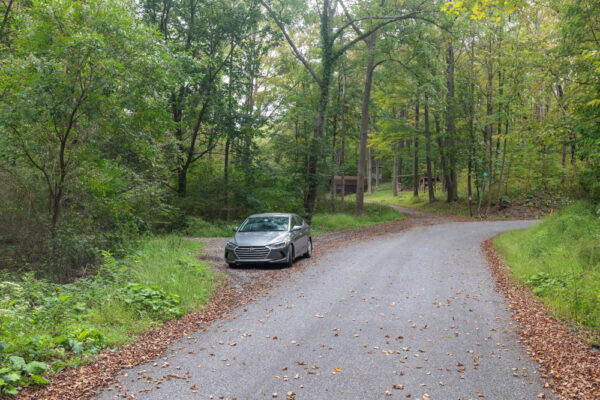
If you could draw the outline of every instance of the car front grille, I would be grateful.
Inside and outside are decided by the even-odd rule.
[[[270,252],[270,249],[264,246],[240,246],[235,249],[236,256],[240,259],[245,260],[259,260],[266,259]]]

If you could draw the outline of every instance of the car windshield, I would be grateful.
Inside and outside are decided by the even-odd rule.
[[[283,216],[268,216],[266,217],[251,217],[247,219],[239,229],[239,232],[254,232],[277,231],[287,231],[289,223],[289,217]]]

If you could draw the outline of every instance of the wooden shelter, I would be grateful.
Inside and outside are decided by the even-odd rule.
[[[357,192],[357,186],[358,176],[345,176],[344,178],[345,194],[351,194]],[[342,190],[342,176],[334,176],[333,181],[334,186],[336,194],[341,194]],[[365,193],[368,189],[368,180],[365,176],[363,185]]]

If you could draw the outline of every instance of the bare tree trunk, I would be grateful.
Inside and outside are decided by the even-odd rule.
[[[456,110],[455,103],[455,62],[453,44],[449,39],[447,51],[447,88],[446,127],[447,140],[443,141],[448,148],[447,159],[448,157],[447,172],[447,202],[454,202],[458,200],[458,190],[456,166],[456,137],[455,114]]]
[[[376,169],[375,176],[375,183],[376,181],[375,187],[378,188],[379,188],[380,180],[379,169],[380,171],[380,161],[378,157],[375,161],[375,171]]]
[[[491,207],[492,195],[493,167],[493,125],[491,121],[488,121],[486,128],[486,139],[488,147],[488,180],[489,184],[487,204],[485,215],[488,215]],[[493,76],[492,51],[492,40],[490,36],[489,45],[489,52],[487,66],[487,79],[486,108],[488,120],[490,120],[494,112],[493,97]]]
[[[229,162],[230,142],[231,142],[230,138],[227,138],[225,146],[224,170],[224,185],[225,203],[224,205],[225,211],[224,215],[225,221],[229,221],[230,213],[229,196],[229,192],[228,188],[229,184]]]
[[[418,133],[419,127],[420,109],[419,100],[417,97],[415,108],[415,131],[413,160],[413,193],[414,197],[418,197],[419,193],[419,168],[418,170],[419,164],[418,154],[419,146],[419,142]]]
[[[504,172],[506,157],[507,138],[506,135],[504,139],[503,150],[503,154],[499,180],[498,185],[496,205],[498,210],[500,209],[501,205],[500,197],[501,195],[501,190]],[[507,128],[508,124],[508,120],[507,122],[505,122]]]
[[[428,97],[425,95],[424,121],[425,125],[426,152],[426,164],[427,172],[428,188],[429,202],[433,202],[435,199],[433,182],[431,160],[431,151],[429,119],[429,108]]]
[[[367,40],[367,48],[370,53],[365,80],[365,85],[361,110],[361,121],[360,144],[359,162],[358,166],[357,181],[356,202],[355,215],[360,217],[363,213],[364,205],[364,179],[365,159],[367,154],[368,128],[369,105],[370,101],[373,74],[375,67],[374,51],[377,43],[377,33],[372,33]]]
[[[341,133],[341,152],[340,156],[341,178],[341,212],[343,213],[345,210],[345,139],[346,135],[345,112],[345,103],[347,84],[346,68],[345,67],[344,59],[342,59],[341,64],[343,76],[342,77],[342,94],[340,104]]]
[[[337,113],[334,117],[333,127],[332,142],[332,149],[331,172],[331,203],[332,213],[336,213],[336,198],[335,187],[336,165],[336,151],[337,117]]]
[[[397,191],[398,185],[397,186],[398,177],[398,164],[399,158],[395,155],[393,159],[392,180],[392,192],[394,197],[398,197],[398,189]]]
[[[368,186],[367,184],[369,194],[372,194],[372,151],[370,147],[368,149],[367,170],[367,180]]]
[[[468,198],[467,198],[470,216],[473,217],[472,203],[473,199],[472,181],[473,163],[475,156],[475,144],[474,121],[475,93],[475,80],[471,79],[470,89],[469,124],[469,129],[470,141],[468,161],[468,180],[467,182]],[[475,76],[474,67],[474,62],[475,58],[474,53],[474,38],[471,39],[470,70],[472,78]]]

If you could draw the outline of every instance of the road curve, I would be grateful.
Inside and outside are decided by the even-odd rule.
[[[138,399],[371,399],[405,398],[418,399],[535,399],[541,393],[553,399],[520,343],[503,296],[494,291],[494,280],[479,247],[483,240],[503,231],[524,228],[531,223],[520,221],[496,222],[452,222],[423,226],[341,246],[319,258],[264,297],[235,311],[236,315],[211,327],[205,332],[194,333],[173,344],[164,357],[153,363],[122,371],[117,378],[117,384],[98,394],[101,400],[133,395]]]

